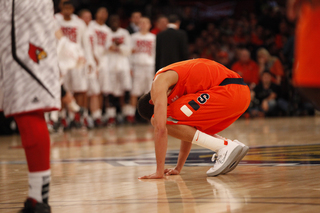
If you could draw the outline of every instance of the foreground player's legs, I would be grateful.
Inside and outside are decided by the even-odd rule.
[[[230,140],[222,138],[213,137],[190,126],[184,125],[167,125],[168,134],[174,137],[182,140],[180,150],[178,162],[176,168],[170,171],[169,170],[165,171],[166,175],[175,174],[176,170],[180,172],[189,154],[191,148],[191,144],[187,144],[188,142],[194,144],[204,147],[216,152],[216,155],[213,156],[215,163],[214,167],[207,171],[207,176],[215,176],[220,174],[227,170],[229,166],[237,163],[238,157],[242,150],[242,146],[239,144]]]
[[[179,139],[183,141],[190,142],[206,148],[216,152],[216,151],[225,147],[228,145],[228,141],[221,138],[217,138],[209,135],[198,130],[190,126],[184,125],[167,125],[168,133],[171,136]]]
[[[25,151],[26,156],[28,165],[29,173],[29,192],[28,197],[33,199],[40,203],[48,203],[49,192],[50,176],[50,139],[43,112],[38,111],[14,116],[18,126],[20,132],[22,144]]]

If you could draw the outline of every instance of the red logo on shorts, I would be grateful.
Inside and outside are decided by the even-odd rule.
[[[39,64],[39,61],[47,57],[47,53],[40,47],[38,47],[31,43],[29,43],[29,50],[28,52],[29,56],[34,62]]]

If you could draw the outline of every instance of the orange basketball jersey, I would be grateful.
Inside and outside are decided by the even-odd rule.
[[[172,103],[182,96],[188,94],[193,94],[202,91],[208,90],[214,87],[219,85],[224,79],[229,78],[241,78],[241,76],[222,65],[214,61],[206,59],[193,59],[191,60],[183,61],[172,64],[165,67],[161,69],[156,73],[155,78],[161,73],[172,70],[178,73],[179,79],[168,97],[168,104]]]

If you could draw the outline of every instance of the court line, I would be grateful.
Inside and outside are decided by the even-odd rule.
[[[79,205],[82,206],[94,206],[113,205],[126,204],[133,205],[142,204],[140,205],[147,204],[195,204],[200,203],[204,204],[208,203],[215,204],[222,204],[226,203],[228,204],[232,203],[247,204],[262,204],[269,205],[267,204],[280,205],[288,205],[309,206],[320,206],[320,203],[306,203],[286,202],[278,202],[250,201],[229,201],[231,200],[213,202],[201,201],[192,202],[188,201],[189,202],[184,202],[183,203],[183,198],[180,198],[181,201],[175,201],[161,202],[154,200],[156,201],[150,202],[121,202],[101,203],[93,203],[95,204],[89,203],[88,204],[81,202],[72,204],[60,205],[52,205],[50,201],[50,206],[53,207],[71,207],[75,206],[79,207]],[[1,208],[0,206],[0,209],[14,209],[21,208],[22,206],[20,207],[7,207]]]
[[[131,198],[126,198],[116,199],[118,198],[110,199],[106,199],[86,200],[60,200],[62,201],[54,200],[50,200],[50,203],[56,203],[60,202],[64,203],[91,202],[104,202],[125,201],[142,201],[167,200],[180,200],[184,199],[197,200],[229,200],[240,199],[244,199],[247,197],[244,196],[240,197],[231,197],[233,198],[225,197],[208,197],[190,197],[182,198],[184,197],[170,198],[143,198],[139,199]],[[319,199],[319,201],[320,201],[320,197],[249,197],[249,199],[263,199],[270,200],[275,199],[280,200],[285,199],[283,200],[294,199],[292,200],[299,199]],[[0,203],[0,205],[16,204],[20,204],[22,202],[2,202],[4,203]],[[320,202],[319,203],[320,206]]]

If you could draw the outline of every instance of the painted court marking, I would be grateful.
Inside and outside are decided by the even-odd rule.
[[[313,145],[301,145],[277,146],[251,147],[248,153],[239,165],[273,166],[288,166],[311,165],[320,165],[320,144]],[[141,166],[156,165],[155,154],[150,152],[150,153],[129,157],[114,157],[92,158],[59,159],[53,160],[50,163],[77,163],[100,162],[105,162],[114,166]],[[186,162],[185,166],[212,166],[211,158],[214,153],[213,151],[205,149],[192,149]],[[172,165],[176,164],[180,150],[168,150],[166,158],[166,165]],[[0,161],[0,164],[26,164],[26,161]]]

